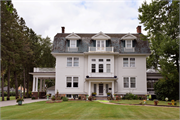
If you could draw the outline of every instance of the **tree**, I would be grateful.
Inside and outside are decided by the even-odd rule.
[[[165,97],[169,97],[171,99],[178,99],[179,97],[179,79],[178,81],[179,75],[178,76],[179,70],[179,62],[178,64],[179,56],[179,48],[178,37],[179,31],[178,27],[179,23],[179,8],[178,1],[174,1],[170,2],[168,0],[164,1],[159,0],[152,1],[152,3],[148,4],[145,1],[142,5],[138,10],[140,14],[139,13],[139,18],[138,18],[144,26],[147,31],[148,35],[143,35],[143,39],[145,40],[149,40],[150,46],[152,53],[147,60],[147,66],[148,68],[152,67],[158,70],[162,74],[163,78],[158,81],[155,85],[155,94],[157,95],[158,99],[163,99],[163,101]]]

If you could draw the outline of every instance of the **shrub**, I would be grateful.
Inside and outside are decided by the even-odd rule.
[[[136,95],[134,95],[134,100],[138,100],[138,96]]]
[[[68,98],[66,97],[61,98],[64,100],[62,101],[68,101]]]
[[[81,100],[81,96],[79,96],[78,99]]]
[[[16,101],[16,102],[23,101],[24,101],[23,98],[18,98]]]
[[[51,96],[53,97],[50,99],[54,101],[55,100],[55,96]]]
[[[61,96],[60,99],[63,99],[63,96]]]
[[[107,97],[108,100],[111,100],[111,97]]]
[[[90,95],[88,98],[89,101],[92,101],[92,97]]]
[[[139,100],[142,100],[142,97],[140,95]]]
[[[59,96],[55,98],[57,99],[55,100],[61,100],[60,96]]]
[[[10,96],[15,96],[17,94],[14,92],[10,92]]]
[[[35,99],[36,99],[33,95],[32,100]]]

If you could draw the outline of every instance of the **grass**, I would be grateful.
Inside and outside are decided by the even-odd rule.
[[[53,119],[123,119],[121,120],[128,119],[172,119],[179,119],[179,108],[159,107],[138,106],[115,105],[104,104],[99,102],[81,101],[70,101],[58,103],[46,103],[46,101],[43,101],[39,102],[27,104],[24,104],[21,106],[16,105],[14,106],[1,107],[1,119]]]
[[[143,102],[144,104],[144,101],[142,100],[121,100],[115,101],[117,100],[114,100],[109,102],[114,103],[128,104],[139,104],[139,102]],[[160,101],[159,100],[158,105],[168,105],[168,103],[172,103],[170,101],[166,102],[167,101]],[[154,101],[148,100],[150,101],[146,101],[147,104],[154,105]],[[180,101],[176,101],[178,107],[180,105],[179,102]]]
[[[15,100],[15,96],[10,96],[10,100]],[[6,100],[7,96],[5,96],[4,99],[5,102],[7,99]],[[0,101],[2,101],[2,97],[0,97]]]

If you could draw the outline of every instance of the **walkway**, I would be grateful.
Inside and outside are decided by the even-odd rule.
[[[17,105],[18,103],[17,104],[16,100],[11,100],[7,101],[1,101],[0,103],[0,107],[9,106],[13,105]],[[28,98],[24,99],[24,100],[22,104],[33,103],[34,102],[45,101],[48,99],[42,99],[32,100],[31,98]]]

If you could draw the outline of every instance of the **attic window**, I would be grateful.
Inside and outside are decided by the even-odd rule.
[[[77,44],[76,40],[70,40],[70,46],[71,48],[75,48],[76,46],[76,42]]]
[[[126,45],[127,48],[131,48],[132,46],[132,40],[127,40]]]

